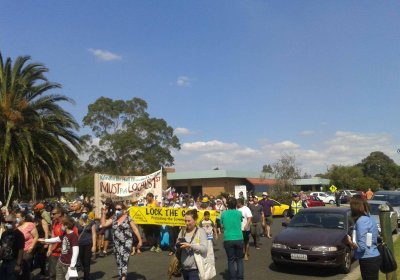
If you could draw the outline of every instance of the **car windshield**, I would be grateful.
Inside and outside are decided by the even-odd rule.
[[[377,200],[388,201],[391,205],[396,207],[400,206],[400,194],[397,195],[393,194],[376,194],[373,198],[373,200]]]
[[[339,229],[344,229],[344,225],[345,217],[343,214],[335,213],[317,212],[307,213],[301,213],[296,214],[293,218],[288,226],[291,227],[316,227],[320,228]]]
[[[370,214],[373,215],[379,215],[379,208],[380,204],[369,204],[370,210]]]

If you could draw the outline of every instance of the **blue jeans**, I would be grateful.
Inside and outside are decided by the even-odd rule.
[[[228,279],[233,280],[243,280],[244,278],[244,271],[243,260],[244,254],[243,250],[244,248],[244,244],[243,240],[236,240],[232,241],[224,241],[224,247],[227,255],[228,263],[228,267],[230,278]]]
[[[197,269],[193,270],[186,270],[182,269],[183,279],[186,280],[200,280],[199,275],[199,271]]]

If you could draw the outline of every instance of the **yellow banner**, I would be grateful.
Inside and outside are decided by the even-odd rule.
[[[130,207],[129,214],[136,224],[148,224],[159,225],[182,226],[186,226],[184,219],[185,213],[191,209],[185,208],[156,207],[148,207]],[[203,218],[205,211],[210,211],[210,219],[215,223],[216,221],[217,213],[215,210],[199,210],[197,223],[198,225]]]

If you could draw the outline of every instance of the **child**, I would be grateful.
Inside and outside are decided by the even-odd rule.
[[[74,224],[74,220],[68,216],[64,216],[62,219],[62,225],[64,233],[62,236],[60,236],[48,239],[39,239],[38,241],[42,243],[50,244],[55,243],[62,242],[61,254],[56,266],[56,280],[63,280],[66,278],[65,276],[69,270],[74,270],[76,273],[76,264],[79,253],[78,238],[77,234],[73,230]]]
[[[218,236],[214,222],[210,219],[210,212],[205,210],[203,220],[202,219],[199,225],[199,226],[204,229],[207,235],[207,238],[211,244],[213,239],[213,234],[215,234],[216,241],[217,239],[218,241]]]

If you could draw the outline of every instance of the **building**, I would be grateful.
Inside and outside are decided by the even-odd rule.
[[[278,186],[278,182],[274,175],[270,173],[255,172],[247,171],[219,170],[196,171],[182,172],[176,172],[171,168],[167,170],[167,185],[163,185],[174,188],[177,193],[189,193],[196,197],[203,194],[214,195],[218,195],[222,192],[235,194],[235,186],[241,186],[245,185],[248,192],[256,193],[269,192],[274,188]],[[330,180],[317,177],[313,178],[307,179],[297,179],[294,184],[304,191],[320,191],[329,186]]]
[[[209,170],[205,171],[177,172],[167,172],[167,179],[168,187],[172,187],[178,192],[189,193],[196,197],[202,194],[218,195],[222,192],[233,193],[235,192],[235,186],[245,185],[248,192],[260,193],[264,191],[268,191],[277,184],[276,178],[274,180],[273,174],[265,173],[241,171],[223,170]]]

